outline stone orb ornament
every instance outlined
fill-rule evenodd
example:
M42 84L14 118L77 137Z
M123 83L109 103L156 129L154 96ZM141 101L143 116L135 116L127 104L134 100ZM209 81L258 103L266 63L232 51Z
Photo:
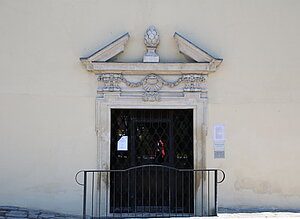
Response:
M154 47L156 48L158 46L159 42L159 34L155 27L154 26L150 26L146 31L144 35L144 42L147 47Z
M144 35L144 42L147 48L147 52L144 56L143 62L159 62L159 57L155 52L160 40L159 38L159 34L155 27L154 26L150 26L146 31Z

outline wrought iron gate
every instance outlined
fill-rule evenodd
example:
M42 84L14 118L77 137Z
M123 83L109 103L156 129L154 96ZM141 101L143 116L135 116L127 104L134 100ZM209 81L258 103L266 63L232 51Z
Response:
M111 109L111 133L110 170L99 170L83 171L84 177L84 216L89 215L93 217L143 217L188 216L196 215L194 211L198 209L197 215L216 215L218 172L224 173L220 170L195 170L193 155L193 109ZM126 137L126 143L121 148L119 144ZM195 194L202 195L196 198Z
M111 112L111 170L122 170L137 167L143 165L164 165L169 167L191 169L193 168L193 111L190 109L178 110L180 109L113 109ZM175 188L175 182L181 184L183 180L175 179L176 175L172 168L167 171L163 169L151 166L146 169L135 168L135 171L128 171L128 175L110 174L110 212L119 212L125 210L129 213L135 212L144 212L161 213L167 210L175 212L179 210L175 208L176 203L175 198L186 205L189 203L189 207L185 207L181 212L188 213L193 212L194 193L191 191L189 196L176 196L174 191L181 193L183 187ZM118 149L118 143L124 135L128 140L128 148L124 150ZM193 190L194 178L189 176L189 181L186 180L189 190ZM125 188L118 186L125 182L129 185ZM150 183L151 177L155 177L155 182ZM123 200L124 196L130 200Z
M111 112L111 160L110 165L111 169L125 169L141 165L150 164L156 164L165 165L177 168L193 169L193 109L112 109ZM118 142L122 136L127 136L129 145L128 150L122 151L117 149Z
M121 218L148 217L178 217L201 216L217 216L217 199L218 183L224 182L225 176L224 171L217 169L205 169L201 170L187 169L178 169L171 167L160 165L144 165L122 170L87 170L81 171L76 174L76 179L77 183L83 186L83 218L89 217L96 218L121 217ZM83 172L83 183L79 182L78 177ZM164 177L161 179L157 178L160 171ZM196 182L191 187L192 177ZM131 183L131 178L135 179L134 184ZM130 194L134 194L133 198ZM190 197L194 197L193 201Z

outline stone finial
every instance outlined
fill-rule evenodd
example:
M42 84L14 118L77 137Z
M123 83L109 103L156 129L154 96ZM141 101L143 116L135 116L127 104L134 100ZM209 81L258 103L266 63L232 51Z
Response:
M155 52L156 49L159 43L159 34L155 27L154 26L150 26L146 31L144 35L144 42L147 48L147 52L144 56L143 62L159 62L159 57Z
M154 26L150 26L146 31L144 35L144 41L146 46L149 47L154 47L156 48L158 46L159 42L159 34L155 27Z

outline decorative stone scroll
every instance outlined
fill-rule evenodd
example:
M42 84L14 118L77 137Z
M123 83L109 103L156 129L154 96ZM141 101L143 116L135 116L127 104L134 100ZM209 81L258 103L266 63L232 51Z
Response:
M171 88L178 86L182 82L184 83L183 92L199 92L206 91L206 83L207 75L197 74L182 74L177 80L173 81L168 81L164 79L159 75L155 74L149 74L144 77L141 81L137 82L132 82L126 79L123 74L117 73L107 73L103 74L99 74L97 79L105 85L103 87L98 89L101 92L123 92L119 84L122 82L127 86L132 88L136 88L141 87L144 91L142 96L144 101L157 101L161 100L159 91L165 86Z
M193 92L206 90L206 83L205 83L207 79L207 75L195 74L184 74L182 77L183 82L184 80L185 86L183 90L186 92Z
M123 75L121 74L111 73L107 73L109 74L102 74L98 75L98 80L103 82L104 83L104 87L101 89L104 91L112 92L119 91L117 92L121 91L121 89L119 85L119 82L122 81L123 77Z

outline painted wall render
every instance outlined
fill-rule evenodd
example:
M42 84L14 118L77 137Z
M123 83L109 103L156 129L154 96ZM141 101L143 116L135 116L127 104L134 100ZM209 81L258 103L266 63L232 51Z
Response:
M13 205L52 210L77 214L81 213L81 188L74 182L74 174L81 169L97 167L97 149L95 129L95 99L97 86L96 77L86 71L79 58L90 54L126 32L131 36L124 53L117 57L114 61L141 61L145 52L143 41L143 33L149 25L155 25L160 33L160 44L157 51L162 61L186 61L185 57L178 53L175 42L172 37L175 31L181 33L193 42L213 55L225 59L218 71L208 77L208 130L206 154L207 167L223 168L227 176L226 181L220 185L219 205L223 207L246 208L275 208L298 209L300 198L299 175L299 135L300 89L298 85L300 81L298 63L300 43L298 39L300 32L298 26L300 2L296 0L275 0L229 1L215 0L200 1L142 0L120 1L64 0L60 1L14 0L0 0L0 134L0 205ZM215 124L224 124L226 137L225 142L225 159L213 159L212 126Z

